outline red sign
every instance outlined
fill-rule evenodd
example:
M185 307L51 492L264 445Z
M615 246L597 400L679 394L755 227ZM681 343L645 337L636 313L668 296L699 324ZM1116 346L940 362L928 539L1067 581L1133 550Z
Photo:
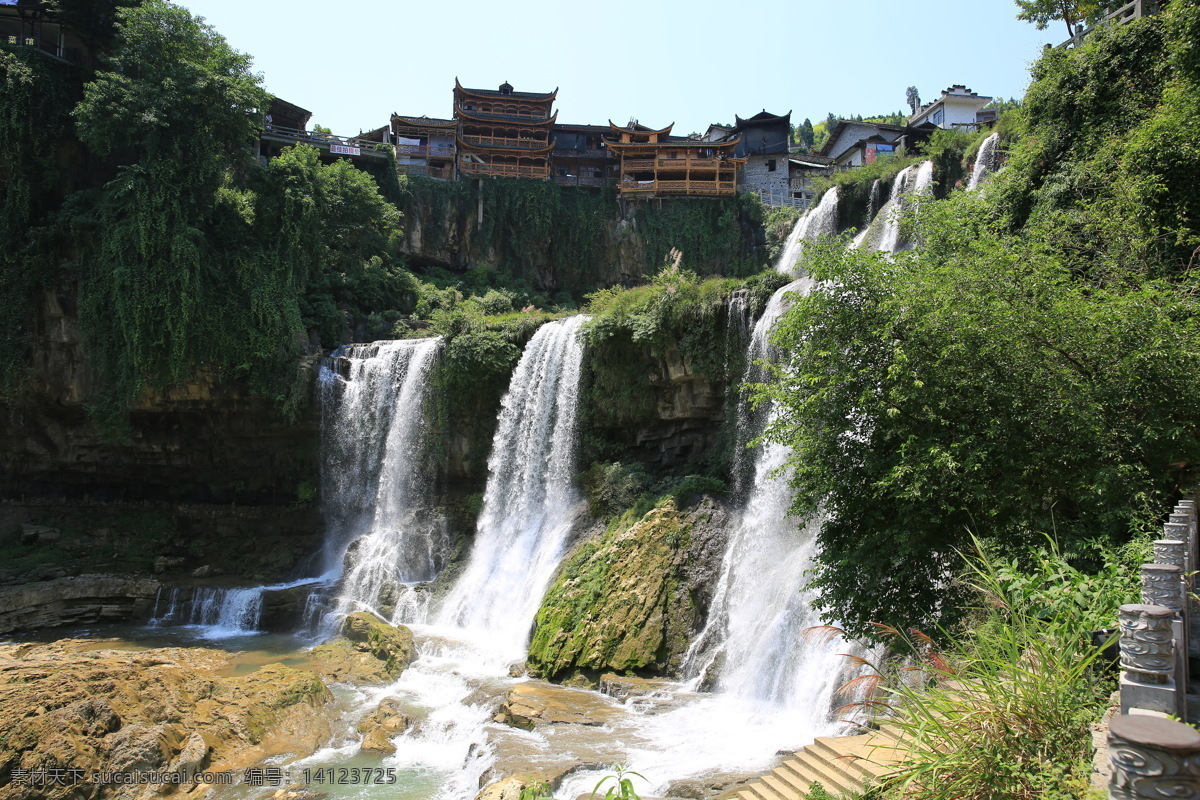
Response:
M358 147L354 147L341 145L334 145L330 144L330 152L334 154L342 154L356 156L362 155Z

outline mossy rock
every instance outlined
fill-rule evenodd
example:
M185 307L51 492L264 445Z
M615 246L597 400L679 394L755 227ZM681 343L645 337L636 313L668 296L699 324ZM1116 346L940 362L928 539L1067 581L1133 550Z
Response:
M539 608L527 663L531 674L556 680L581 670L658 675L676 668L694 632L702 625L723 550L724 514L712 500L706 500L697 507L681 513L672 501L652 510L630 527L606 532L585 543L568 561Z
M391 626L367 612L357 612L347 616L343 623L340 637L313 648L311 652L314 669L329 681L362 684L376 684L394 681L417 656L411 631L403 626Z

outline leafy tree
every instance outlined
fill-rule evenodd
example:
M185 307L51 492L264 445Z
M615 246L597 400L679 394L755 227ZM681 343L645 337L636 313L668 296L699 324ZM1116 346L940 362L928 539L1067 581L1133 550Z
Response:
M776 341L789 356L769 394L782 410L770 437L791 446L797 513L824 513L817 580L824 609L858 635L871 634L868 622L930 626L964 599L953 573L970 530L1003 549L1022 547L1051 532L1075 552L1093 537L1117 541L1152 520L1181 476L1169 465L1200 460L1200 445L1192 433L1200 423L1200 305L1187 284L1136 281L1082 282L1033 237L1003 237L988 229L979 198L960 195L921 212L922 249L896 258L824 246L808 264L819 288L797 302L776 328Z
M810 119L805 118L799 129L799 143L804 147L808 149L812 148L814 144L814 133L813 126Z
M1061 20L1067 26L1068 36L1074 35L1076 25L1082 23L1093 23L1125 3L1118 0L1014 0L1020 9L1016 18L1034 23L1038 30L1044 30L1052 21Z

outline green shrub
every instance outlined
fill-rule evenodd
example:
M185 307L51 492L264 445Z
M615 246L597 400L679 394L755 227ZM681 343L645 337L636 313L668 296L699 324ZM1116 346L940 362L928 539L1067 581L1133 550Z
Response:
M893 668L856 678L848 689L874 689L875 697L864 704L886 715L903 733L908 756L886 783L885 796L917 800L1067 800L1086 796L1091 772L1091 724L1105 707L1113 683L1089 667L1099 653L1086 636L1097 621L1113 622L1118 606L1132 597L1076 570L1051 548L1034 554L1034 572L1022 574L1006 561L983 555L979 541L979 554L969 559L967 583L976 600L970 626L939 653L932 639L914 629L909 635L889 626L880 627L891 643L912 656ZM1125 578L1116 584L1127 591L1133 583Z

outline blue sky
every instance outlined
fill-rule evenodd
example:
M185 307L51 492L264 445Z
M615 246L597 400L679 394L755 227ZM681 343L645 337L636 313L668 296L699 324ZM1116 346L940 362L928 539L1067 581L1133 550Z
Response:
M905 88L915 84L926 103L952 83L963 83L984 96L1021 96L1028 83L1028 67L1043 45L1067 38L1061 24L1042 32L1016 18L1013 0L920 0L907 4L870 0L848 3L808 0L693 0L668 3L651 0L581 0L575 3L465 0L314 2L307 0L183 0L179 4L207 20L237 49L252 55L269 91L313 112L313 121L346 135L384 125L393 111L410 115L451 116L451 93L456 75L466 86L492 88L507 80L519 91L548 91L558 86L559 122L602 124L609 118L622 124L632 117L655 127L675 122L675 133L684 134L765 109L816 122L827 116L892 112L905 106Z

